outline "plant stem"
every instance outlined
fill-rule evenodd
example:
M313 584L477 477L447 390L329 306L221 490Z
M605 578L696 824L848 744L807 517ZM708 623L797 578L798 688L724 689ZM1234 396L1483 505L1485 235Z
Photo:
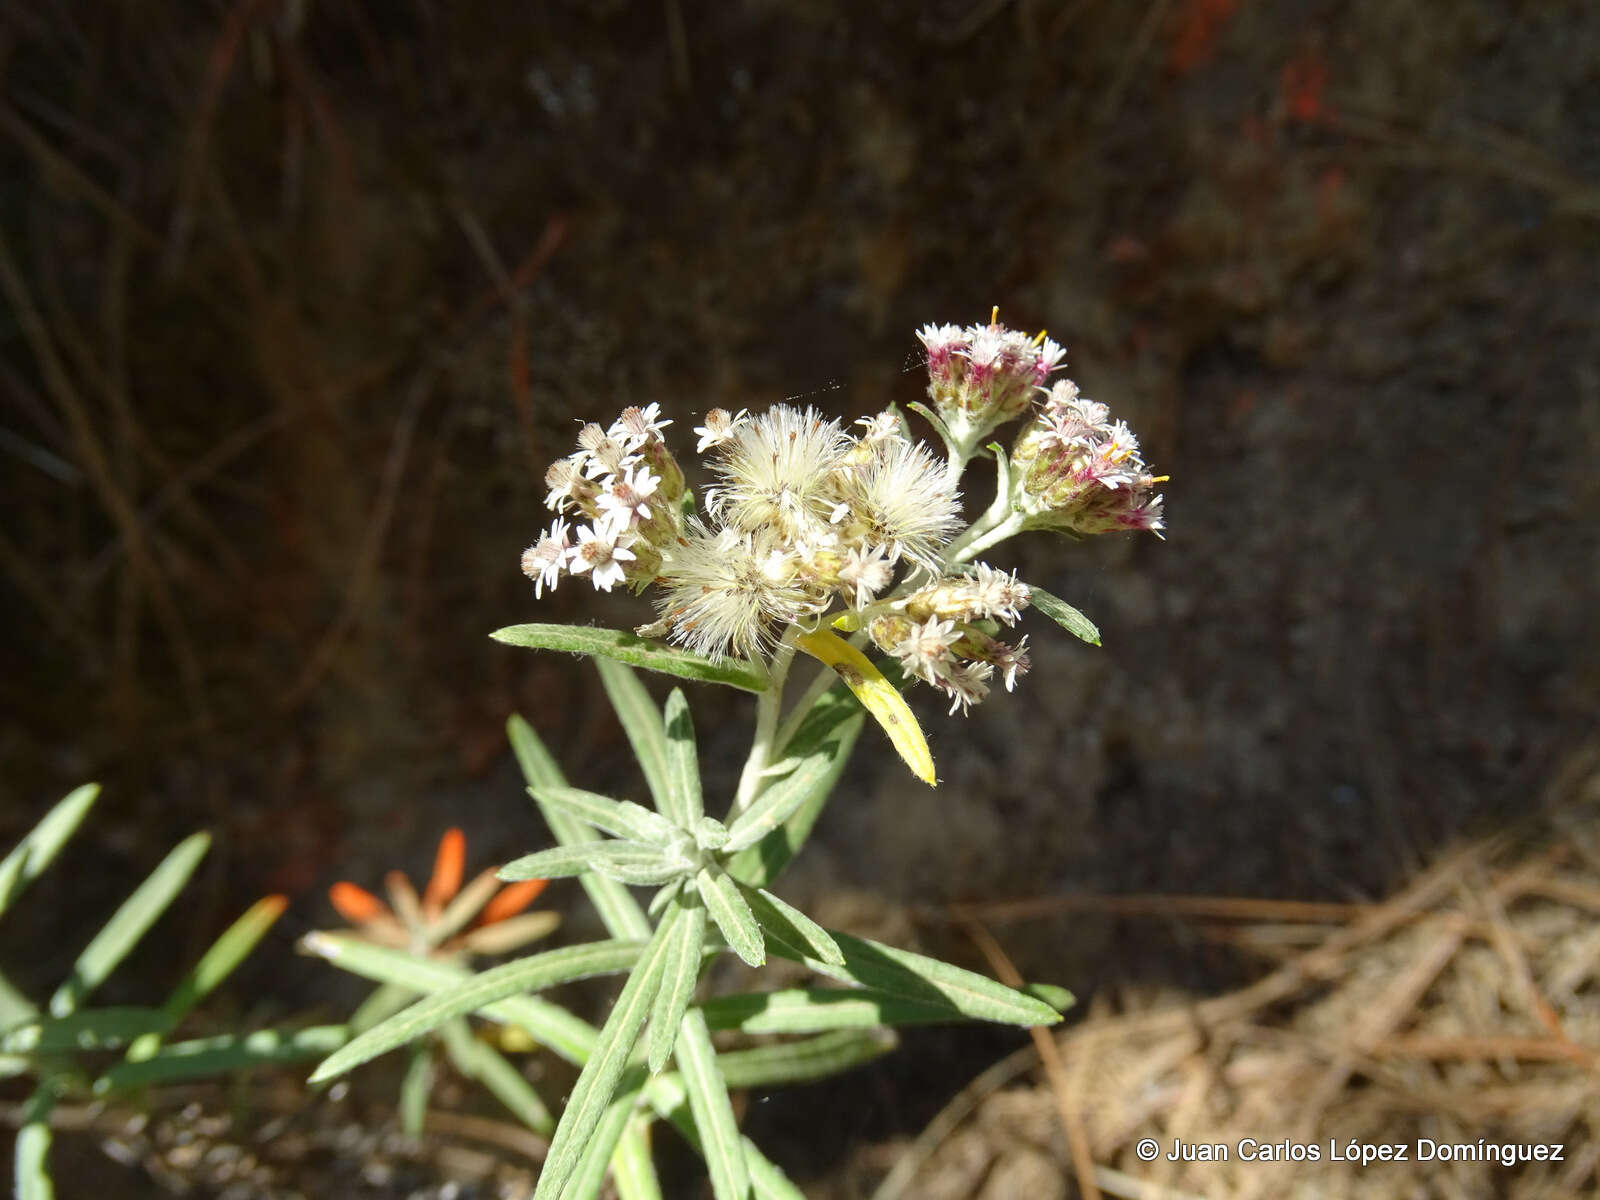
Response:
M729 814L730 821L744 811L759 794L763 784L762 772L771 764L786 678L795 653L794 639L802 632L792 623L787 628L768 668L769 686L758 696L756 726L751 748L742 772L736 795Z
M977 554L1021 531L1025 518L1023 514L1014 512L998 524L983 530L955 549L950 555L952 561L958 563L970 562Z

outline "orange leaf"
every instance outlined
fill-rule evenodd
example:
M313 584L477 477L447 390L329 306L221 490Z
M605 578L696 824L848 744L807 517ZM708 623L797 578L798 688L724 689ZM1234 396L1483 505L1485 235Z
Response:
M342 917L354 924L364 924L387 914L387 908L378 898L368 891L348 881L341 881L331 887L329 893L330 902Z
M450 899L460 890L463 875L465 851L464 833L458 828L452 827L445 832L439 843L432 875L426 889L423 901L424 912L436 915Z
M535 879L508 884L484 907L477 922L480 926L492 924L517 914L526 908L546 889L549 880Z

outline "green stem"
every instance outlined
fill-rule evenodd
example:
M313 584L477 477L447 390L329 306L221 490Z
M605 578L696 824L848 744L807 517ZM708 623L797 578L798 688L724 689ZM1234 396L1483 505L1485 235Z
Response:
M755 800L763 786L762 772L771 764L776 746L776 736L786 678L795 653L794 639L802 632L792 623L786 630L770 664L768 687L758 695L756 727L750 751L741 774L737 792L729 814L729 821L735 818Z
M985 529L954 549L950 554L951 561L957 563L969 562L984 550L1014 535L1022 530L1026 519L1023 513L1013 512L997 525Z

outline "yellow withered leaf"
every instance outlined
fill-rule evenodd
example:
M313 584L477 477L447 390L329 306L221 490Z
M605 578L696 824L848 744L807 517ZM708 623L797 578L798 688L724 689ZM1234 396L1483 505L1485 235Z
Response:
M930 786L938 786L929 747L914 714L899 693L865 655L832 632L826 629L796 637L795 645L833 669L885 731L896 750L918 778Z

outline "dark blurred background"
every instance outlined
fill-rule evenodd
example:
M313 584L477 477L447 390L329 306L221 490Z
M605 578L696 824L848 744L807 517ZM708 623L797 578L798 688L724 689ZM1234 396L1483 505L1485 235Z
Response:
M963 721L919 698L944 786L919 786L870 731L790 890L829 918L982 965L964 938L909 911L950 902L1105 891L1344 899L1383 895L1452 840L1535 808L1562 763L1594 739L1600 366L1600 14L1591 3L971 0L884 4L593 0L524 5L245 0L176 5L38 0L0 5L0 637L0 843L10 844L69 786L98 778L107 790L88 832L0 933L7 968L35 987L60 976L96 923L184 832L208 826L219 840L184 909L107 995L144 1001L253 897L285 891L292 911L233 1001L239 1013L279 1018L345 1002L327 971L289 956L293 934L334 920L323 893L339 877L375 887L386 867L421 875L445 826L466 828L472 868L545 844L503 742L506 715L523 712L586 786L639 791L592 669L489 642L489 630L528 619L640 623L646 603L569 586L537 603L516 559L544 523L543 468L570 448L578 421L657 401L684 440L707 407L756 408L790 397L848 416L919 397L918 324L1001 318L1066 342L1071 376L1135 427L1166 486L1169 538L1021 539L992 557L1085 609L1105 634L1097 649L1032 622L1034 674ZM1130 976L1215 990L1238 966L1162 923L1078 917L1008 928L1005 942L1026 974L1093 992ZM773 1152L804 1179L855 1139L911 1130L1011 1039L939 1032L818 1110L841 1129ZM693 695L710 775L731 785L749 728L737 696ZM556 889L573 937L593 928L570 887Z

